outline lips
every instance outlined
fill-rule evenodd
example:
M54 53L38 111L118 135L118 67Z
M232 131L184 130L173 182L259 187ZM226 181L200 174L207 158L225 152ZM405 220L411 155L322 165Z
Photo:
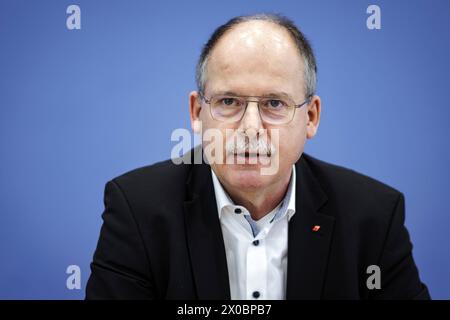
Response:
M253 152L245 151L243 152L235 152L234 154L235 156L246 157L257 157L261 156L266 157L270 157L271 155L270 151L268 152Z
M246 152L242 153L235 153L234 155L242 157L255 157L259 156L259 153L251 153Z

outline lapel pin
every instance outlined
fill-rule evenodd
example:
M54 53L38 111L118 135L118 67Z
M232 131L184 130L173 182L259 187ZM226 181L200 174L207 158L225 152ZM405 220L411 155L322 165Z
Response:
M313 232L318 232L320 230L321 226L319 225L314 225L312 229Z

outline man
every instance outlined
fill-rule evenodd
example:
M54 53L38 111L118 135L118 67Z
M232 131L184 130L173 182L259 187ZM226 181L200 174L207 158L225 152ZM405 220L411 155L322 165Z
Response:
M170 160L132 171L106 183L104 221L91 269L92 273L85 290L88 299L290 299L428 299L427 287L421 283L412 255L412 247L404 222L404 199L401 193L381 183L353 171L322 162L303 153L305 142L316 134L320 122L321 100L315 93L316 79L316 62L309 43L291 21L278 15L255 15L234 18L216 30L204 47L197 68L198 91L191 92L189 97L191 124L194 132L203 134L203 148L197 148L184 159L190 160L204 154L207 163L189 163L177 164ZM205 152L212 141L205 138L205 131L213 129L223 137L224 145L213 152ZM268 173L262 171L275 163L274 170Z

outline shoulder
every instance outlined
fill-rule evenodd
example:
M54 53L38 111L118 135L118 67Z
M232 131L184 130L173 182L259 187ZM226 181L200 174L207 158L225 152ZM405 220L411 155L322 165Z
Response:
M390 219L392 214L400 201L403 201L403 194L394 188L384 183L366 175L347 168L319 160L305 153L302 157L309 167L327 196L332 208L334 208L337 214L343 216L347 216L351 219L361 219L366 218L378 220L383 220L386 224Z
M325 188L338 188L343 191L367 193L368 192L378 194L393 195L398 198L400 192L394 188L380 181L366 175L345 167L323 161L315 158L307 154L303 154L302 156L316 176Z
M136 214L163 211L173 212L178 211L182 205L185 198L186 182L190 172L192 165L186 164L176 164L170 159L150 165L134 169L112 179L112 181L120 190L131 209Z
M114 178L113 181L119 185L129 189L129 188L138 190L145 189L163 188L167 186L173 186L174 183L179 182L189 173L189 165L181 164L175 164L171 159L134 169L124 173Z
M173 196L185 190L185 184L191 172L193 167L192 163L195 163L195 159L202 148L196 147L185 154L181 157L162 161L156 163L131 170L112 179L119 187L128 193L143 195L147 197L163 195L164 196L172 195Z

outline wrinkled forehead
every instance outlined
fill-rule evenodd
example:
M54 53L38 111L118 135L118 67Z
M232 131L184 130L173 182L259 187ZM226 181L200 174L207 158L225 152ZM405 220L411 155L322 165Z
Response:
M243 90L242 94L254 94L246 91L250 90L261 91L273 89L297 91L303 86L304 62L290 34L284 29L276 24L265 21L249 21L236 26L225 34L218 42L212 51L208 60L207 71L207 86L212 87L219 86L223 89Z

